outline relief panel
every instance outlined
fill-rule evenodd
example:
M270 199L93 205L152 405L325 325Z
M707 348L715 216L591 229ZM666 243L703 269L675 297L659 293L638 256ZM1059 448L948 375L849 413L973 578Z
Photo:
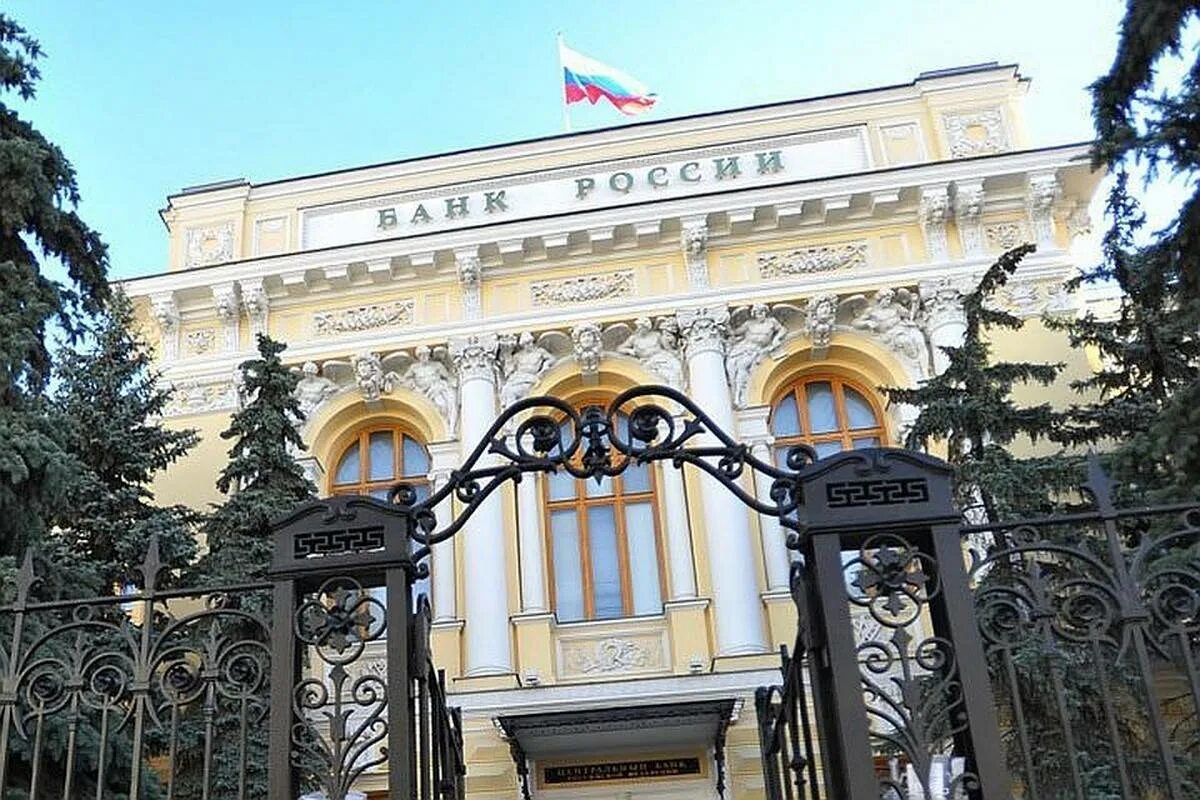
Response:
M559 679L621 677L632 675L669 673L671 668L666 629L661 624L652 630L627 628L623 629L609 628L576 632L560 632L557 637L557 670Z

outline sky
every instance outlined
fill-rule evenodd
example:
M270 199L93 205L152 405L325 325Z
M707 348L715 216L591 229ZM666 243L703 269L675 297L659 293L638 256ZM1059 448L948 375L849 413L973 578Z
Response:
M562 84L555 37L560 30L571 47L634 75L660 97L656 108L638 119L657 119L906 82L922 71L989 61L1016 63L1032 83L1025 110L1034 147L1087 140L1092 136L1087 85L1111 65L1123 3L1106 0L888 0L742 0L596 0L316 1L223 0L94 2L90 0L6 0L5 10L43 43L42 80L36 100L15 107L63 149L78 173L82 216L109 243L113 278L159 273L166 268L167 235L157 213L168 195L186 186L244 177L254 182L563 133ZM612 126L627 120L610 107L573 105L570 118L574 131Z

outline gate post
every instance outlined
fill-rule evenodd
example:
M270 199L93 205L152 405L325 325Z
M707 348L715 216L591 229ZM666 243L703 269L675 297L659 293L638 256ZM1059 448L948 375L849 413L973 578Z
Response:
M274 585L269 762L269 800L295 800L299 795L297 755L302 759L329 800L341 800L364 769L385 763L378 745L385 747L389 776L388 798L408 800L413 796L413 711L411 703L412 585L416 569L412 554L410 507L350 494L309 502L272 524L273 556L268 574ZM358 668L368 643L381 640L388 664L383 676ZM370 590L384 588L386 603ZM351 717L364 721L361 725L347 725ZM301 652L309 653L308 664L302 664Z
M887 448L844 452L805 467L800 473L807 524L800 545L818 596L816 612L826 657L814 659L813 681L832 706L821 720L826 764L836 796L857 800L878 800L883 789L892 788L901 796L942 800L960 789L976 800L998 800L1012 794L1000 746L1000 733L958 532L960 517L952 502L950 467L940 460L907 450ZM873 752L886 746L902 759L908 779L875 775ZM941 768L940 756L963 759L961 772L949 774L943 789L934 789L931 770ZM866 616L866 625L854 626L855 613Z

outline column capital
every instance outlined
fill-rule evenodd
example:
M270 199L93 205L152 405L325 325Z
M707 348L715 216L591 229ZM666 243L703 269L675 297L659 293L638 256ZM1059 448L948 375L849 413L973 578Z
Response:
M703 352L714 352L720 355L724 355L730 316L728 308L722 304L697 308L681 309L676 316L677 324L684 339L686 352L689 359Z
M497 380L497 356L498 340L495 334L474 334L466 336L452 338L448 344L453 364L459 373L460 381L464 383L476 380L482 380L494 384Z
M919 282L918 289L922 311L922 318L927 332L932 332L948 324L965 324L964 300L969 290L964 280L946 277L942 277Z

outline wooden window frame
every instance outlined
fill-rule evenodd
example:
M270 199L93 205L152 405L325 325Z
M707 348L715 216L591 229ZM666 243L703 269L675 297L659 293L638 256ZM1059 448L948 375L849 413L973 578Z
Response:
M834 372L811 372L799 376L777 394L771 406L771 418L769 426L774 436L773 418L777 408L790 394L796 402L801 431L798 435L775 435L775 449L779 451L798 444L816 445L835 441L840 443L843 451L853 450L853 440L870 437L878 438L879 446L888 446L888 437L883 409L877 394L859 381L842 373ZM809 384L828 382L833 392L835 412L838 426L836 430L817 434L807 433L812 430L809 418L806 389ZM844 393L845 386L851 388L867 401L875 415L878 424L874 427L849 429Z
M665 603L666 580L663 539L659 511L656 470L654 463L647 464L648 490L634 492L625 492L623 474L610 478L612 493L589 497L585 479L574 478L575 492L574 498L554 500L550 498L550 479L546 475L541 478L543 527L549 588L550 607L557 616L557 581L555 571L552 518L555 511L572 510L575 515L579 541L584 611L583 618L567 622L608 621L633 617L633 584L629 558L628 529L625 514L626 506L645 502L649 504L653 523L660 601ZM596 617L588 516L589 507L607 506L613 508L621 589L622 613L619 617ZM579 401L578 409L593 405L605 406L610 398Z
M403 441L406 436L422 447L429 459L428 446L409 429L402 425L393 423L369 425L358 430L335 451L337 455L327 478L327 496L351 494L368 495L373 491L391 488L401 481L419 485L431 484L428 474L407 476L403 472L404 462ZM371 434L391 431L393 438L393 477L374 481L368 480L369 460L369 445ZM359 449L359 480L354 483L336 484L338 468L350 449L356 442Z

